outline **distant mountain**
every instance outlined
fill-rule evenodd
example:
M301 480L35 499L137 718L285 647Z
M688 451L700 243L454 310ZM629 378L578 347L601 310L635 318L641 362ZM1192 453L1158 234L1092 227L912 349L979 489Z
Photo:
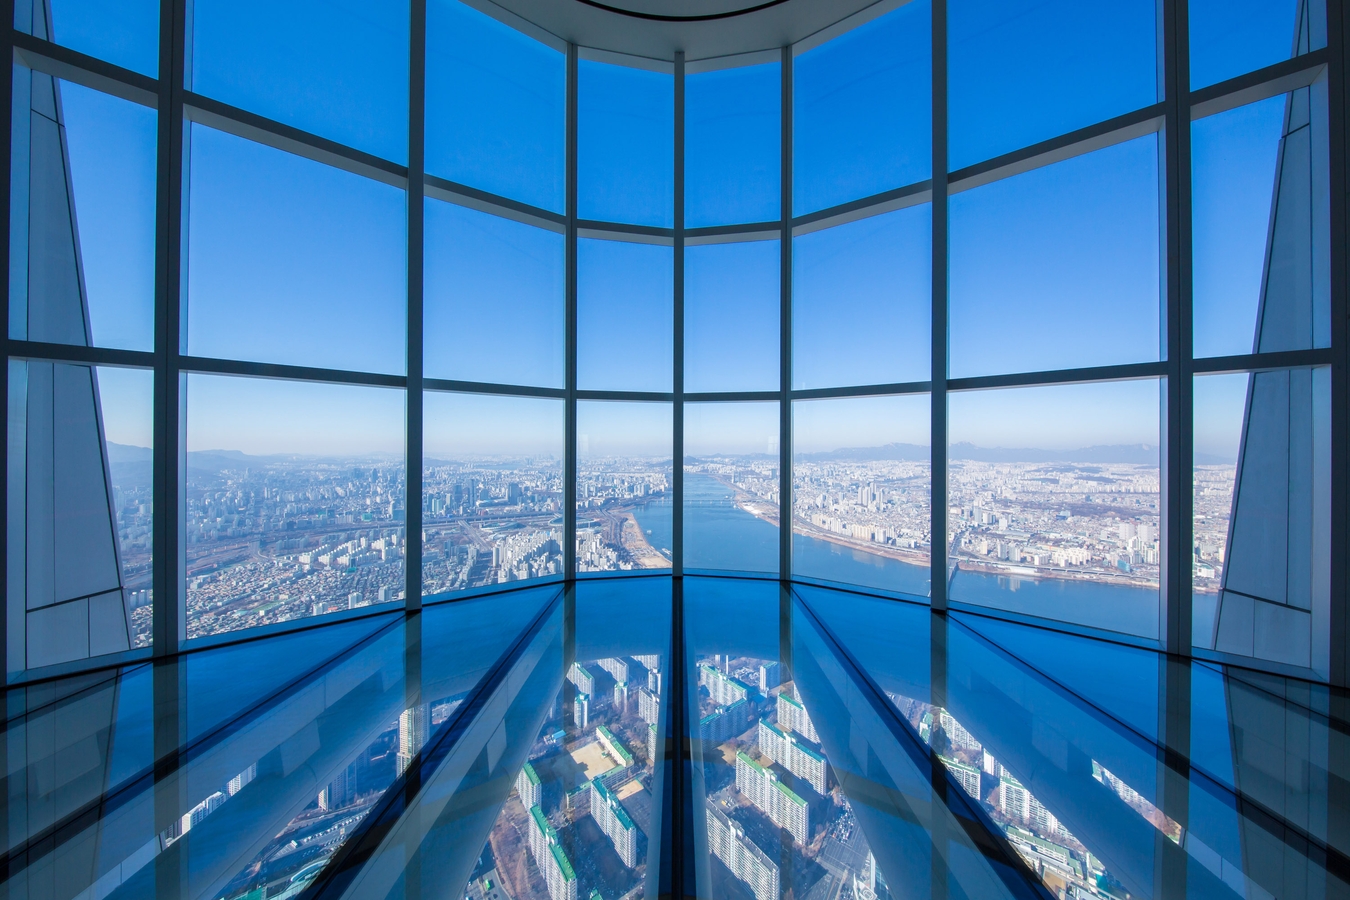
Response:
M108 441L107 445L109 464L115 464L147 462L152 460L153 452L151 448L129 445Z
M949 459L988 462L1055 463L1113 463L1157 465L1159 461L1159 447L1143 444L1099 445L1069 450L1053 450L1034 448L981 447L968 442L958 442L950 446ZM892 443L881 446L844 448L832 451L800 454L798 458L810 461L926 461L930 459L930 447L906 443ZM1197 452L1194 460L1201 465L1233 464L1233 459Z
M905 461L928 461L930 457L930 447L905 443L891 443L882 446L858 448L844 448L832 451L824 451L813 453L798 454L797 458L812 461L846 460L851 461L880 461L884 460Z

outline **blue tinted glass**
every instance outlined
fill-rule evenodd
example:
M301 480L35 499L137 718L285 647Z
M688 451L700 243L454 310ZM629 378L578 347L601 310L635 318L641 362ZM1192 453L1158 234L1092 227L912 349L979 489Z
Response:
M929 594L931 532L930 397L926 394L800 401L793 404L793 559L793 574L835 582L856 584L923 597Z
M1154 0L1122 0L1112 3L1084 3L1073 0L952 0L949 10L949 63L950 165L952 171L1154 103L1157 98L1157 13Z
M1272 220L1271 209L1275 193L1288 98L1282 95L1192 122L1193 310L1194 353L1197 357L1247 354L1257 349L1256 328L1266 270ZM1300 157L1292 153L1287 158L1291 165Z
M759 241L687 247L686 252L685 287L685 391L776 390L779 384L780 253L778 241Z
M194 0L192 14L190 90L398 163L407 162L409 42L409 0L374 5L348 0Z
M425 299L425 344L426 376L436 378L559 387L563 385L564 299L564 238L561 234L429 198L426 202Z
M455 0L431 0L427 7L426 112L426 171L434 175L561 213L564 205L565 55Z
M578 241L577 300L578 385L580 389L671 391L673 372L673 249L667 246L585 239Z
M103 0L18 0L15 4L15 27L19 30L152 77L156 76L158 69L160 3L156 0L120 0L114 3Z
M929 0L914 0L898 9L803 54L794 61L794 163L793 212L798 215L927 179L931 171L931 37Z
M188 255L188 298L184 324L189 354L377 372L403 372L406 349L405 194L393 187L195 124L192 129Z
M779 407L778 403L689 403L684 408L684 565L688 568L744 571L777 574L779 558Z
M673 438L672 405L668 403L581 401L577 402L577 569L581 572L670 568L672 545L672 482Z
M1308 52L1310 40L1314 49L1325 45L1325 8L1321 2L1302 3L1297 0L1190 0L1188 19L1190 42L1190 79L1193 90ZM1306 13L1310 5L1312 9L1311 23ZM1305 11L1304 20L1299 22L1300 9Z
M949 596L954 600L1154 639L1158 636L1160 550L1160 381L1146 380L949 393L949 534L952 571Z
M793 387L797 389L923 381L931 377L931 206L923 204L794 238L793 361Z
M777 220L781 211L780 146L781 64L771 63L688 75L686 79L685 148L686 227L694 227Z
M950 199L950 374L956 377L1158 360L1160 341L1158 141L1155 134L956 194Z
M673 226L673 75L581 59L578 68L578 205L580 218L667 227Z

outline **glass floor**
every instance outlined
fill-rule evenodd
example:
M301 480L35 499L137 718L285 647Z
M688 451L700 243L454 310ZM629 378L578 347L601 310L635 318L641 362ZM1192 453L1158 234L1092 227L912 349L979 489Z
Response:
M630 900L681 895L733 900L884 900L904 898L1350 897L1350 765L1346 696L1321 686L977 616L821 588L742 579L637 577L538 587L342 622L7 691L5 896L54 900L173 897L206 900L435 897L450 900Z

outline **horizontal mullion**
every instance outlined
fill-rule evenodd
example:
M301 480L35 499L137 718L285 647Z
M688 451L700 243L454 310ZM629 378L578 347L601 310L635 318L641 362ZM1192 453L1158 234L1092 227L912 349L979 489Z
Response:
M587 390L576 390L575 397L579 400L656 402L673 402L674 394L669 392L619 391Z
M17 61L31 69L118 96L145 106L156 107L158 98L158 81L153 78L11 28L11 33Z
M423 378L424 390L432 391L527 397L539 397L565 399L567 395L566 389L468 381L448 379Z
M703 243L715 243L717 238L732 238L741 237L753 239L759 236L776 237L781 234L781 221L763 222L688 228L684 231L686 243L698 244Z
M1327 62L1328 54L1325 47L1188 93L1191 119L1196 119L1283 93L1311 84Z
M408 167L374 155L199 94L186 92L184 96L185 118L251 140L387 183L400 188L406 188Z
M486 212L504 215L511 218L532 223L545 223L561 227L565 225L566 219L565 215L435 176L424 175L424 189L428 196L462 204Z
M734 391L730 392L687 392L682 395L685 402L749 402L778 401L782 395L779 391Z
M1195 359L1191 365L1191 371L1197 374L1234 373L1316 367L1331 365L1333 361L1333 351L1329 348L1284 351Z
M577 223L578 232L588 232L601 235L622 235L638 237L655 238L673 241L675 232L673 228L669 228L579 219Z
M1063 384L1126 380L1161 377L1167 374L1168 363L1164 361L1055 370L990 376L982 376L948 379L948 390L953 391Z
M401 388L406 387L406 375L368 373L313 367L189 356L180 356L179 367L182 372L209 374L232 375L248 377Z
M7 341L7 353L8 357L67 363L105 365L123 367L153 368L155 361L154 352L85 346L11 339Z
M794 217L790 222L795 234L798 229L811 230L859 218L929 201L931 197L932 185L931 178L841 204Z
M1080 155L1156 131L1161 127L1165 104L1157 103L972 165L950 172L948 180L950 194L966 190L1004 178Z
M791 400L827 399L891 395L928 393L933 388L930 381L879 384L858 386L792 390L788 393Z

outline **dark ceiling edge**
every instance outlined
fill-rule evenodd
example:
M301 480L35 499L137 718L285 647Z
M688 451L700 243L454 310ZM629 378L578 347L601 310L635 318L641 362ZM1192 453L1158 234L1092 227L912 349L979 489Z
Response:
M725 19L753 13L785 3L788 0L771 0L749 7L717 13L687 16L646 13L613 6L593 0L577 0L575 1L594 8L630 17L652 21L669 22L699 22Z

